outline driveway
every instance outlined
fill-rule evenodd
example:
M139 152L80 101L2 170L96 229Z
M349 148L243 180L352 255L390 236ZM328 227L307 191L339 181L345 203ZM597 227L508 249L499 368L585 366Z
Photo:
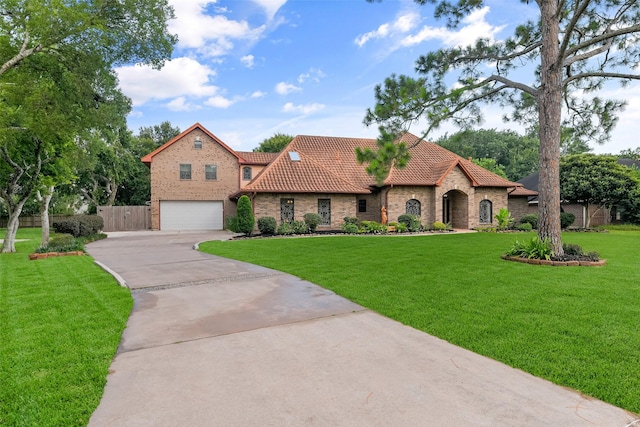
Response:
M631 426L638 416L478 355L374 313L313 284L273 270L201 253L192 248L199 241L227 239L227 232L130 232L108 234L110 238L87 245L88 252L130 287L135 301L118 353L112 363L103 398L90 421L90 426L417 426L427 425L534 426Z

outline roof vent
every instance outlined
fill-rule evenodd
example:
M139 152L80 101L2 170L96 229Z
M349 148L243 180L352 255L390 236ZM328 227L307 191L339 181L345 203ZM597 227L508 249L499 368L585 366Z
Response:
M300 157L299 153L295 151L289 151L288 153L291 161L298 162L301 160Z

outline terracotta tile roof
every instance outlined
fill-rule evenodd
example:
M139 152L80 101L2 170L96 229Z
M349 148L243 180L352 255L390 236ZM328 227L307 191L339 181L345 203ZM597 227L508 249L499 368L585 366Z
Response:
M252 152L237 151L236 153L243 159L240 163L243 164L262 165L266 165L273 161L277 157L279 153Z
M331 193L366 194L370 192L366 187L359 187L346 180L341 176L333 173L306 153L298 152L299 161L293 161L289 153L294 150L289 148L280 153L276 159L269 165L250 183L240 191L261 192L310 193Z
M518 187L515 187L510 190L509 191L509 196L537 196L539 192L532 190L528 189L522 186Z
M240 159L240 156L217 137L206 129L200 123L196 123L181 133L152 152L142 157L141 161L148 166L152 163L154 156L159 153L166 149L185 136L197 128L199 129L235 157Z
M366 194L370 192L370 188L376 185L374 178L366 174L365 167L357 162L355 152L356 147L376 149L376 139L331 137L299 135L249 184L240 191L257 192L297 192ZM509 188L522 185L507 180L433 143L422 141L410 149L411 159L405 169L400 170L393 168L384 185L418 185L431 186L440 185L449 172L456 167L460 168L474 186L500 187ZM415 135L405 134L401 140L409 145L415 144L419 139ZM299 153L300 161L292 161L288 153L292 151Z

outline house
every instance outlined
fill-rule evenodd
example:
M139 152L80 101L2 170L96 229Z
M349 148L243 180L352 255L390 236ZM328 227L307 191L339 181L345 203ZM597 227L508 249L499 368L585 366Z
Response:
M223 229L226 219L236 214L236 202L240 196L247 195L251 200L256 218L271 216L281 222L301 219L305 213L318 213L322 218L321 229L339 229L345 216L381 222L381 209L385 206L389 222L396 221L400 215L407 213L420 216L423 224L428 226L435 221L448 223L455 228L465 229L491 225L498 210L509 206L509 200L524 200L536 192L526 192L519 183L509 181L435 144L423 141L408 132L401 139L410 146L411 159L405 169L394 169L380 187L356 160L355 147L376 148L374 139L298 135L281 153L236 152L202 126L196 123L176 137L141 159L151 170L151 194L152 228L165 230L188 229Z

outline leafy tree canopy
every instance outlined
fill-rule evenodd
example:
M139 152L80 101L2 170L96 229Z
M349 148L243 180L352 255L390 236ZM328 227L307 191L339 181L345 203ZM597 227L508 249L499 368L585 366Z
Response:
M595 211L589 214L589 207L594 204L597 208L604 207L611 207L629 198L638 187L639 182L631 168L618 164L616 157L607 155L579 154L562 157L560 168L561 198L572 202L584 204L587 208L589 222Z
M640 29L640 3L636 1L606 0L574 0L506 2L503 8L512 8L513 16L529 16L521 13L523 7L539 15L533 19L522 21L516 25L512 36L501 40L480 36L473 45L446 47L419 57L416 63L417 77L393 75L375 89L376 106L366 112L364 121L366 125L377 124L390 134L400 135L418 122L426 123L423 138L447 120L465 128L482 123L482 105L489 103L510 109L505 118L519 122L529 128L537 126L540 141L539 222L538 234L541 239L549 239L556 254L563 255L561 238L559 176L561 128L569 128L575 141L606 142L616 122L616 114L625 104L624 100L603 99L596 94L608 80L614 79L624 84L639 79L640 45L636 42ZM435 17L445 19L449 28L456 28L464 18L484 7L486 2L482 0L415 0L420 4L433 4ZM368 164L367 170L379 178L388 172L388 155L394 148L383 142L377 153L378 165L371 156L359 156L360 160ZM408 158L408 151L393 152L393 162Z
M141 140L148 140L153 142L156 148L162 145L180 134L180 128L172 126L169 121L164 121L158 125L155 125L147 127L140 127L138 137Z
M289 135L278 132L273 136L262 141L258 147L253 150L255 152L265 152L276 153L281 151L293 140L294 136Z

